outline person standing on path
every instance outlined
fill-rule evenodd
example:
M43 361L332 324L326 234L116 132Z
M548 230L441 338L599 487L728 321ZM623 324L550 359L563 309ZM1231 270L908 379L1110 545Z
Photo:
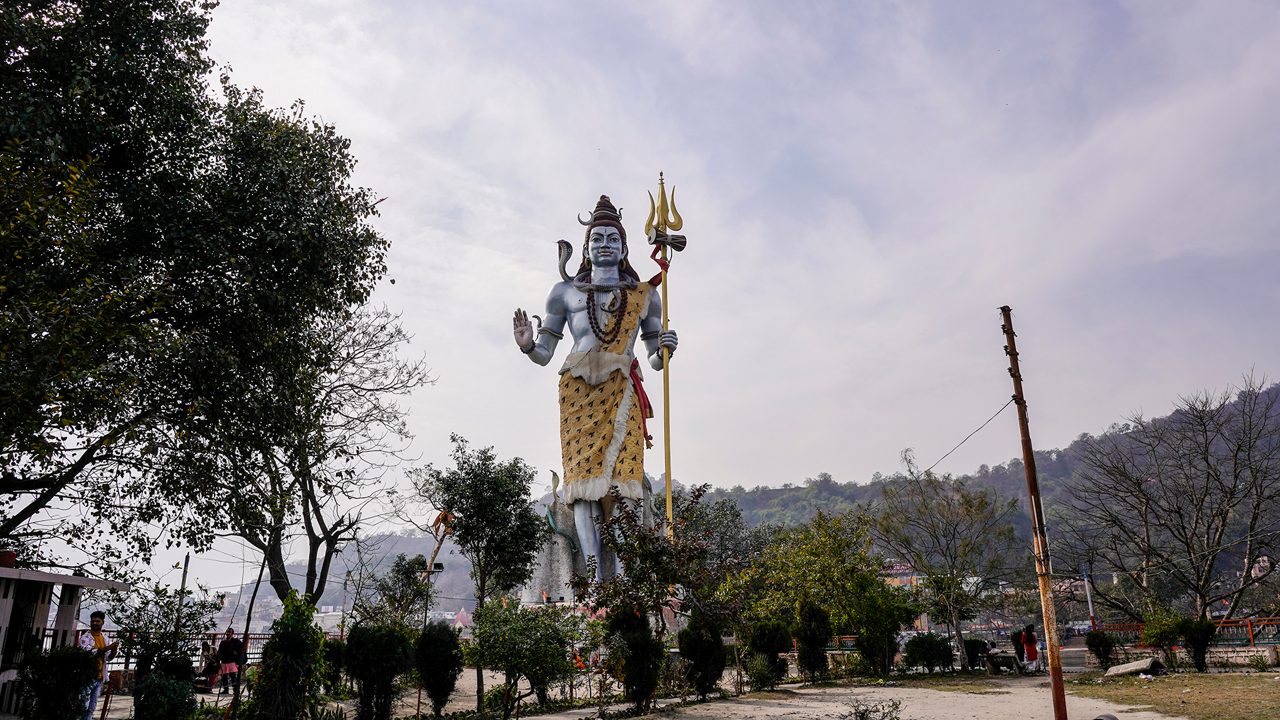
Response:
M1032 625L1028 624L1024 629L1022 633L1022 641L1024 648L1024 655L1030 672L1039 672L1040 668L1038 658L1039 658L1037 642L1037 638Z
M85 690L85 709L84 720L92 720L103 685L108 680L107 660L114 655L119 645L118 641L108 644L102 631L105 621L105 612L96 610L90 614L90 630L80 635L77 643L80 648L94 653L97 661L97 677Z
M239 668L244 649L244 644L239 638L235 637L233 628L228 627L225 633L224 638L219 644L217 653L220 664L220 673L222 677L222 685L221 694L228 694L228 680L238 693L240 683Z

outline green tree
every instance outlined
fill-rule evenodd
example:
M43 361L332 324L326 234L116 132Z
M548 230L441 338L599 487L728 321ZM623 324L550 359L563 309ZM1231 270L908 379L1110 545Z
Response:
M320 693L323 666L322 649L325 634L313 623L314 606L294 593L286 597L282 615L272 623L270 637L263 648L257 683L250 702L245 709L245 717L249 720L294 720L313 706Z
M1023 556L1010 552L1015 540L1012 518L1016 510L1015 500L1001 501L993 490L971 488L965 481L917 469L911 451L901 453L907 471L885 484L878 502L874 526L876 538L896 559L909 565L923 581L923 590L930 605L945 622L956 647L963 647L962 621L969 618L991 598L997 597L1000 584L1012 576L1016 568L1015 559ZM962 669L970 670L967 654L961 653Z
M523 608L515 601L497 601L486 604L477 610L474 620L473 634L478 667L504 672L503 705L499 710L504 720L509 717L522 699L540 693L544 700L550 686L570 676L575 669L570 659L570 633L562 612L556 608ZM530 690L522 692L520 686L521 680L527 680Z
M831 623L828 614L816 603L810 600L802 601L797 611L797 622L794 634L797 645L797 663L801 672L812 682L825 677L828 667L826 648L832 637Z
M430 598L431 586L427 578L427 559L421 555L410 557L400 552L386 572L374 579L367 593L363 593L354 600L353 613L358 619L372 620L410 628L423 628L426 609Z
M902 628L910 623L918 616L920 609L912 600L908 592L904 589L887 585L881 578L862 576L849 590L854 593L850 609L852 620L849 630L856 636L855 645L864 661L880 676L887 676L892 668L894 658L898 650L898 638Z
M792 650L792 635L787 624L778 620L760 620L750 626L746 639L755 657L763 660L767 673L763 674L755 673L752 684L772 689L785 678L787 667L787 661L779 655Z
M455 688L457 680L463 670L463 658L458 631L440 622L429 622L419 636L415 650L415 662L419 677L430 700L435 717L439 718Z
M127 594L113 594L109 616L118 627L117 634L121 641L121 650L135 658L139 677L145 676L157 663L169 658L180 658L189 665L189 658L197 655L199 637L215 628L214 616L223 609L222 595L211 595L203 589L188 589L183 593L169 586L155 585L151 587L139 587Z
M470 561L478 614L489 599L519 587L530 578L537 553L546 535L545 524L533 507L530 491L535 475L535 471L519 458L500 462L492 447L472 451L465 439L456 434L451 436L453 467L446 470L430 467L410 471L417 497L448 516L453 539L460 553ZM483 711L484 695L483 670L476 667L477 709Z
M319 345L315 329L346 315L365 300L381 273L387 244L369 225L376 197L348 183L354 160L334 128L302 119L300 105L288 113L265 109L256 93L243 93L224 78L221 103L209 89L205 33L213 3L184 0L70 0L66 2L21 1L0 6L6 51L0 70L0 127L6 139L0 225L19 229L0 238L7 261L0 271L0 390L6 398L0 415L0 538L22 536L27 551L39 554L54 537L104 563L103 549L147 559L155 545L153 526L199 547L211 542L223 516L219 490L227 477L206 456L226 438L271 437L273 446L296 449L297 408L306 406Z
M655 637L647 612L643 607L619 603L610 607L606 619L605 645L607 652L606 666L612 675L622 683L624 695L633 705L637 714L648 712L659 683L664 651L663 643Z
M679 632L677 638L680 655L686 661L685 670L686 677L701 699L705 699L709 693L715 690L726 665L726 652L720 627L714 620L700 612L694 612L690 617L687 626Z

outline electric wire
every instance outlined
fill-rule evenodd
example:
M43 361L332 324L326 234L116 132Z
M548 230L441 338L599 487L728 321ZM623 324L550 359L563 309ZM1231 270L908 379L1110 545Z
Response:
M926 469L924 472L927 473L931 471L939 464L953 453L996 418L1014 402L1012 398L977 428L970 433L950 450Z

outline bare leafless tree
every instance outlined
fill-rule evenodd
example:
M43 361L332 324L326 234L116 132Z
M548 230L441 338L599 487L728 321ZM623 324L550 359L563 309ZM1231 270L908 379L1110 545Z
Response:
M370 512L389 510L386 474L402 461L410 437L399 400L420 386L433 382L422 360L407 362L398 357L397 350L409 340L396 315L385 309L359 310L350 319L323 329L320 354L306 402L295 408L282 442L276 434L256 435L251 428L235 434L216 454L225 481L218 508L231 532L265 553L271 586L281 599L294 589L316 604L325 592L335 556L356 539ZM291 537L300 542L304 576L299 588L287 572L292 550Z
M1241 385L1220 393L1205 392L1181 398L1173 414L1153 421L1137 416L1086 444L1082 465L1069 483L1070 507L1063 520L1072 561L1092 566L1092 588L1098 601L1136 620L1157 604L1184 605L1202 618L1214 614L1229 618L1249 608L1250 596L1274 584L1280 553L1280 389L1247 375Z
M1026 553L1015 552L1012 518L1017 508L1015 499L1001 500L993 489L972 489L962 480L918 470L909 449L901 454L907 470L886 483L874 511L876 540L900 562L907 563L922 580L925 599L944 619L960 651L962 668L970 669L960 622L971 617L990 600L999 597L1000 584L1011 578L1019 564L1025 567Z

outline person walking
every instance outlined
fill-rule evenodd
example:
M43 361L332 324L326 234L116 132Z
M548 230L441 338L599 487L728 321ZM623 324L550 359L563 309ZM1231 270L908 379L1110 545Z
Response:
M92 720L103 685L108 680L107 660L113 657L119 645L119 640L108 644L102 630L105 623L105 613L101 610L90 613L90 631L81 634L78 640L78 645L81 649L94 653L97 663L97 674L94 682L85 689L85 709L84 720Z
M227 694L229 680L238 694L240 682L239 667L244 649L244 644L239 638L235 637L233 628L228 627L224 635L224 639L219 644L217 652L222 680L221 694Z

